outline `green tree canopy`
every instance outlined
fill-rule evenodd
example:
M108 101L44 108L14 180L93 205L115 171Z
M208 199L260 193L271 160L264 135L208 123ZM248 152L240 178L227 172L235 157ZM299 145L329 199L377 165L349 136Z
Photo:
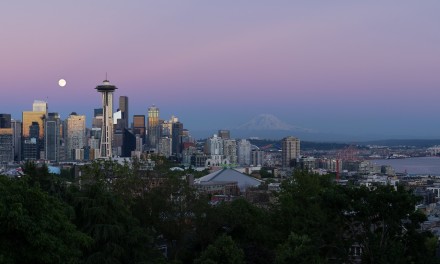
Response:
M91 244L92 240L89 236L77 230L75 226L70 221L71 212L68 206L57 199L48 195L38 187L33 186L29 186L25 180L13 179L9 179L0 175L0 263L77 263L81 261L83 251Z
M93 243L85 252L85 263L146 263L152 259L156 258L160 259L160 255L154 249L153 233L151 229L143 228L139 225L139 221L133 217L130 211L121 198L107 190L103 184L96 183L81 190L72 188L71 193L70 202L75 210L76 216L75 223L79 229L93 238Z
M245 264L244 258L244 254L242 250L236 245L232 238L226 235L222 235L211 245L204 251L202 253L200 257L193 263L200 264L210 263L215 264Z

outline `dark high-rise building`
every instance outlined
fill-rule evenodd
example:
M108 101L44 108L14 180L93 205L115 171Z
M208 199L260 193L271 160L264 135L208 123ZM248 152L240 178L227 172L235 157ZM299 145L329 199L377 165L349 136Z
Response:
M17 120L11 120L11 125L13 137L13 145L14 151L13 149L14 160L17 161L21 161L22 157L22 125L21 121Z
M129 127L129 106L128 97L126 96L120 96L119 99L119 109L121 112L121 117L122 127L128 129Z
M147 133L148 139L148 147L152 149L156 149L158 145L158 141L161 135L160 134L159 112L159 108L158 108L154 105L148 108L148 135Z
M37 122L32 122L30 126L28 128L28 136L24 137L24 140L22 145L23 149L22 154L23 152L23 159L26 160L35 160L40 158L40 144L41 140L39 139L40 131L40 124Z
M24 139L22 146L23 150L22 151L23 156L23 160L36 160L39 153L39 150L37 140L36 138L27 138L29 139Z
M139 135L141 139L145 142L146 129L145 120L145 115L134 115L133 118L133 134L135 135Z
M32 138L39 138L40 132L40 126L38 122L32 122L32 123L29 128L29 137Z
M131 152L135 150L136 148L136 139L135 135L128 130L129 129L124 129L123 132L123 141L121 157L131 157Z
M92 152L91 156L95 157L95 152L100 149L100 141L102 134L103 116L103 112L102 108L97 108L99 109L94 109L94 116L92 120L92 128L91 128L89 141L88 143L90 147L90 152ZM99 154L96 155L99 156Z
M13 131L11 127L11 115L9 114L0 114L0 162L10 162L14 160L13 141Z
M103 114L103 108L95 108L94 111L94 117L102 116Z
M11 128L11 114L0 114L0 128Z
M113 147L113 156L122 156L122 149L124 141L124 129L122 128L115 128L114 131L112 149Z
M183 125L181 122L177 122L172 124L172 153L177 155L181 153L182 152L181 143L181 137L183 133Z
M44 132L45 138L45 159L52 161L59 161L59 155L61 140L61 131L60 127L61 123L58 113L49 113L45 121L45 134Z

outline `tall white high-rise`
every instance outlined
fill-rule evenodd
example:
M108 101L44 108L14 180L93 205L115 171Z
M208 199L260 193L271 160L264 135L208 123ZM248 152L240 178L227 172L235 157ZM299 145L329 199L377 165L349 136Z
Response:
M238 164L241 166L249 166L251 163L251 144L248 140L244 139L242 139L238 141L237 146L237 154Z
M101 133L102 133L101 140L100 149L100 153L101 157L106 158L110 158L112 155L113 126L113 93L117 87L111 84L108 80L104 80L102 84L97 86L95 89L102 94L103 123Z
M225 158L229 160L230 164L236 165L237 163L237 143L235 139L223 139L223 149Z
M33 112L45 112L46 115L48 111L48 105L46 101L36 100L34 100L33 107Z
M297 138L290 136L289 136L282 139L282 166L285 167L294 167L294 163L300 156L300 140Z
M222 139L215 134L214 133L213 137L207 139L206 143L205 144L205 153L212 156L223 156L223 151L224 153L223 146L223 139Z

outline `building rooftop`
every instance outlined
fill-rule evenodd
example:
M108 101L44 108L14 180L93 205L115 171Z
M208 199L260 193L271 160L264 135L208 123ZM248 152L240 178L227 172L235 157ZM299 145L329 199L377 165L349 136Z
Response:
M246 191L246 188L259 186L261 183L261 181L255 178L239 172L233 169L227 168L217 171L195 180L195 184L201 184L207 182L236 182L241 192Z

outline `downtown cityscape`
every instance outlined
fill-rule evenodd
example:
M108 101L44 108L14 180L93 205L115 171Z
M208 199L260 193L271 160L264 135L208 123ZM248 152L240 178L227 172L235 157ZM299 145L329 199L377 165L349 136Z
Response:
M190 0L181 2L133 1L124 3L113 0L69 3L50 1L39 3L25 2L0 3L3 42L0 51L0 219L0 263L278 263L440 263L440 128L437 111L440 82L437 71L440 64L439 2L432 0L417 3L413 1L356 3L339 0L330 2L259 1L209 2Z

